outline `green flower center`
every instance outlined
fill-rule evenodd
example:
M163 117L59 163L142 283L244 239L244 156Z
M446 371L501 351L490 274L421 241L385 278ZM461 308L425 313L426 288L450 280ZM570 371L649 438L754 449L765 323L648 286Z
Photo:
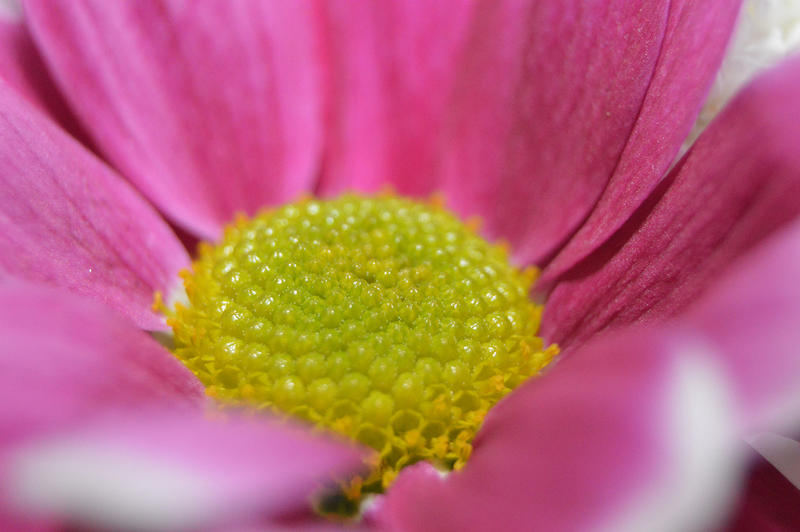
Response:
M386 487L402 467L426 459L445 469L459 468L470 455L472 439L488 409L521 382L539 372L557 352L555 345L547 348L536 334L542 309L528 298L536 270L521 271L509 265L505 247L490 244L436 203L425 204L389 195L369 198L349 195L328 201L304 200L232 224L218 245L202 245L191 272L182 272L189 304L168 312L175 339L175 354L201 379L210 395L221 400L252 405L291 414L347 436L379 451L370 475L350 482L350 495L357 499L361 488L379 490Z

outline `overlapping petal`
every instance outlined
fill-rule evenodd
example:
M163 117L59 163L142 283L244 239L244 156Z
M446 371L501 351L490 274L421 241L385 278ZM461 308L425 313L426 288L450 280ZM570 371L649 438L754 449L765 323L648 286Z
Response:
M792 285L800 264L799 225L739 263L738 259L796 217L800 180L798 108L793 88L800 84L800 60L771 72L742 95L627 224L622 225L656 184L689 129L728 38L739 2L454 2L422 7L412 3L242 4L180 2L119 4L88 1L58 4L29 0L26 11L48 63L103 154L174 220L201 236L212 237L235 210L252 210L310 188L321 170L323 194L351 185L364 190L388 181L410 195L443 189L460 212L484 216L489 234L510 239L521 262L547 261L577 228L578 233L545 272L545 282L559 281L550 297L542 332L575 353L544 377L521 388L491 412L467 469L443 479L421 464L403 473L376 513L378 523L390 529L528 528L699 529L721 522L746 462L733 441L753 428L794 427L800 408L800 364L792 348L799 343L800 291ZM232 521L243 528L301 504L321 478L357 467L358 452L256 419L213 420L171 409L174 402L202 403L200 385L153 341L91 304L18 285L0 286L0 298L21 309L0 332L15 351L36 354L22 363L1 358L13 383L1 394L30 398L5 430L1 443L78 422L74 430L31 445L7 458L5 482L21 494L17 502L48 517L114 527L191 527ZM147 309L153 289L164 289L186 258L169 229L114 175L1 85L0 133L8 150L0 158L0 182L13 194L0 203L0 263L7 272L81 292L126 312L142 327L156 327L159 321ZM734 262L738 266L676 325L619 333L583 344L598 332L672 316L705 294L712 282ZM170 409L133 414L126 407L148 399ZM35 337L34 313L52 304L41 324L49 333ZM54 410L51 392L75 397ZM12 82L24 95L31 84L23 76ZM43 383L41 398L19 384ZM113 411L99 408L110 397Z
M487 2L487 10L476 22L475 38L469 44L469 62L454 96L458 106L447 134L455 141L445 160L446 188L459 210L474 206L487 221L487 233L510 240L517 261L543 263L585 219L610 181L609 200L622 194L619 188L637 191L622 208L613 203L614 216L622 217L634 208L661 175L677 151L693 121L719 63L739 2L720 1L708 2L570 2L548 1L544 2ZM697 31L706 37L699 47Z
M122 408L146 408L150 405L166 404L186 408L202 409L205 395L202 384L176 359L153 339L122 317L102 306L59 290L8 280L0 284L0 336L3 340L0 346L0 450L15 442L82 423L93 416Z
M51 289L13 282L0 284L0 430L0 517L26 509L28 517L38 515L44 524L52 517L120 529L158 529L193 526L222 519L238 520L289 511L305 504L313 488L359 466L363 457L356 449L324 438L312 437L305 430L257 417L247 418L238 414L203 417L205 398L202 385L182 364L146 334L100 305Z
M800 79L800 61L794 59L762 76L741 93L706 131L650 199L604 246L578 266L563 276L550 296L542 325L542 332L546 337L567 347L581 342L600 331L674 315L699 296L734 260L800 214L800 154L795 140L800 138L800 103L796 92Z
M682 318L704 331L713 340L715 347L725 359L729 380L734 384L740 403L739 409L746 416L748 433L768 430L799 430L800 416L800 357L796 348L800 343L800 286L797 282L800 265L800 224L796 223L782 231L751 254L729 275L713 286L707 297ZM747 270L747 275L737 274L740 269Z
M204 238L216 237L222 224L229 222L237 211L252 212L264 206L286 200L309 188L315 179L321 151L321 86L315 57L317 42L311 2L230 2L223 0L198 3L180 0L161 2L115 2L97 1L55 2L26 1L25 14L34 37L59 86L102 153L153 202L173 220Z
M468 529L541 530L701 530L723 517L729 497L737 488L737 451L729 446L735 430L735 416L725 383L711 358L695 350L690 339L654 332L638 332L589 344L577 356L565 361L547 375L520 388L492 410L475 442L475 449L465 469L444 479L412 471L407 478L401 477L378 509L377 519L390 530L464 530Z
M784 475L762 457L754 455L747 482L743 488L742 493L726 529L730 532L783 532L800 529L800 514L797 510L800 506L800 490L789 481Z
M155 329L164 327L161 319L151 310L155 290L169 291L177 281L176 272L188 264L188 256L174 234L150 206L125 182L7 85L0 80L0 138L4 147L0 153L0 272L55 286L94 298L127 315L142 327Z
M740 1L686 1L671 3L662 46L656 66L635 125L605 189L587 219L550 264L543 274L543 279L554 278L586 256L620 228L653 189L674 159L694 122L720 64L740 8Z
M440 187L439 166L445 138L443 130L451 95L475 17L479 16L478 3L462 0L447 0L439 2L410 2L402 0L379 2L354 2L336 0L321 3L324 27L326 57L331 87L324 171L319 187L320 193L335 193L350 187L365 191L373 190L386 183L392 183L403 194L428 194Z
M315 435L300 428L262 418L246 418L236 415L210 420L199 415L148 412L128 414L20 448L6 461L6 481L16 492L12 498L20 508L31 514L55 515L65 520L116 530L137 530L208 529L217 524L259 523L262 527L274 517L305 507L314 491L333 484L337 476L349 474L361 467L363 454L349 445Z
M48 72L24 22L20 19L8 19L0 17L0 76L11 86L35 104L74 136L82 141L87 141L73 114L69 109L63 97L58 90Z
M562 2L446 2L426 7L413 2L294 4L270 5L264 13L244 13L256 3L225 10L222 3L187 11L177 0L161 11L146 2L135 7L78 1L57 8L31 0L27 10L35 36L68 97L105 154L170 216L204 236L210 236L236 209L252 210L265 203L283 200L313 183L314 171L323 170L319 191L325 193L352 186L368 190L390 181L403 193L418 194L445 189L452 205L465 214L480 214L488 220L487 233L510 240L520 261L543 261L585 219L613 174L612 184L591 226L590 248L600 242L642 200L673 157L693 119L721 57L739 2L566 3ZM210 81L230 59L233 48L249 51L221 89ZM250 62L269 65L271 76L246 78ZM572 263L590 249L571 250L563 261ZM227 30L209 33L210 19ZM616 208L619 197L625 198L625 209ZM322 148L322 120L327 137ZM163 38L150 39L153 30Z
M196 378L154 341L123 318L103 307L59 291L6 280L0 284L0 431L0 529L11 532L15 531L62 530L58 522L47 516L21 515L7 505L16 491L8 482L8 456L19 444L78 426L99 415L109 415L124 408L148 410L155 405L168 405L172 408L200 410L205 403L203 390Z
M438 2L435 9L412 2L346 3L327 4L333 93L328 149L321 191L330 192L350 186L368 190L388 181L406 194L422 194L444 189L451 205L464 214L479 214L487 220L487 233L509 239L518 259L524 262L544 260L585 219L613 174L607 202L625 195L625 209L613 205L613 221L601 209L603 232L634 209L665 170L687 133L718 65L738 8L738 2L465 2Z
M413 472L391 492L377 517L400 529L430 520L434 529L454 529L469 524L524 530L523 523L536 523L544 529L604 529L695 530L721 523L748 459L742 440L756 431L787 430L794 434L800 427L800 359L797 355L800 294L796 281L800 263L800 222L795 222L762 244L727 273L688 313L666 325L628 328L583 344L549 373L526 384L493 409L476 441L474 455L464 470L443 480ZM437 509L449 504L459 511L445 514ZM769 460L776 454L762 450Z

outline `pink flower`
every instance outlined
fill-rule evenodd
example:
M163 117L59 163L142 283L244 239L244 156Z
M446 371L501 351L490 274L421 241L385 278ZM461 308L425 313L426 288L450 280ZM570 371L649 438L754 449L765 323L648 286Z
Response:
M360 451L260 417L222 420L205 414L202 385L144 331L164 328L151 306L154 291L168 291L190 257L165 219L192 237L213 239L235 212L287 201L303 191L329 195L350 187L368 192L388 183L410 196L443 191L451 208L485 218L487 236L507 238L519 263L543 267L539 296L547 298L542 334L562 347L563 358L551 372L524 385L491 411L465 470L442 479L423 464L406 469L363 524L394 530L571 530L592 528L664 530L799 526L788 505L797 503L797 490L750 448L797 432L800 406L800 221L800 60L789 60L755 81L738 96L671 170L671 163L697 115L734 24L739 4L730 0L406 2L52 2L26 1L24 22L3 25L0 59L0 265L5 276L0 289L0 529L57 529L65 516L115 528L290 526L304 519L305 498L317 481L358 466Z

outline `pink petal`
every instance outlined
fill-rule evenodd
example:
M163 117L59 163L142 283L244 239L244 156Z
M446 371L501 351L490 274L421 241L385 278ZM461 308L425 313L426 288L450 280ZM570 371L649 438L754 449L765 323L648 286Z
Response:
M93 302L49 288L6 281L0 284L0 452L13 443L85 422L93 416L123 408L146 408L150 405L181 405L200 410L205 401L202 385L182 364L148 335L136 328L124 318Z
M729 497L736 488L740 463L735 438L735 419L723 376L709 354L696 350L691 336L652 332L619 335L586 345L580 355L564 361L545 376L518 389L491 411L475 443L474 453L464 469L443 479L426 473L423 466L400 476L377 511L377 520L389 530L706 530L723 517Z
M4 83L0 81L0 215L0 272L63 288L98 300L127 315L143 328L163 328L162 319L151 309L154 290L169 291L176 282L178 270L188 264L186 252L171 231L147 203L122 180Z
M202 385L181 363L143 332L101 306L49 288L9 282L0 283L0 477L0 523L9 524L9 516L29 528L34 523L66 520L118 529L160 529L230 519L237 520L292 510L307 503L307 495L319 484L360 466L362 455L353 448L323 439L314 439L306 431L255 416L216 414L215 420L202 417L205 400Z
M759 458L752 466L748 478L747 483L734 512L733 516L725 529L730 532L774 532L800 530L800 490L789 482L779 471L763 458Z
M800 151L796 148L800 137L800 102L796 96L800 86L800 61L795 59L764 75L742 92L704 133L687 156L680 162L651 198L616 235L594 254L563 277L549 297L542 325L542 333L549 339L568 347L580 343L596 333L633 323L657 320L674 315L695 299L735 260L800 213Z
M420 2L393 0L378 2L355 2L335 0L323 3L327 34L326 63L331 71L329 135L324 172L318 189L323 193L335 193L350 187L360 190L374 190L387 182L394 185L404 194L425 195L441 187L438 169L443 140L443 123L452 89L477 7L476 3L459 0Z
M22 20L13 20L0 18L0 76L10 85L52 118L74 136L85 142L85 136L72 113L50 77L27 29Z
M706 295L679 317L681 323L700 333L704 349L710 350L724 368L727 380L736 397L742 430L750 444L776 465L788 457L789 461L781 470L800 487L800 446L797 442L768 434L774 431L787 431L794 433L800 430L800 358L797 353L797 346L800 342L800 287L796 282L800 264L800 219L776 233L735 264L709 290ZM775 445L777 440L791 443L788 447Z
M666 530L707 529L724 518L726 507L748 458L741 451L739 439L756 431L800 430L800 357L796 356L800 335L800 287L795 283L800 266L800 220L763 243L728 272L688 313L661 328L628 328L581 345L549 373L524 385L492 410L475 443L475 452L464 470L443 480L430 476L423 467L401 477L377 512L378 521L399 530L432 521L431 529L458 529L472 524L478 528L568 530L592 528ZM747 440L794 483L800 483L800 443L783 438L780 448L762 435Z
M739 2L568 2L552 0L531 2L437 2L435 10L415 2L327 3L334 88L331 141L320 190L329 193L350 186L369 190L389 181L402 192L418 195L444 189L451 205L463 214L478 214L486 219L488 235L510 240L519 261L544 260L585 219L613 174L615 196L620 186L638 190L626 208L632 210L668 166L689 129L718 63Z
M217 237L221 225L230 221L236 211L252 212L268 204L284 201L311 187L321 151L320 86L315 63L316 39L310 2L190 2L178 0L163 2L115 2L99 1L53 2L32 0L25 4L31 30L57 82L103 154L169 217L202 237Z
M720 0L696 2L672 2L660 55L635 125L608 183L589 217L543 273L543 279L554 278L588 255L618 230L653 189L676 156L680 147L694 122L720 64L740 7L740 1Z
M33 520L22 518L16 515L9 515L3 514L0 508L0 528L5 532L61 532L62 530L58 524L46 519L38 520Z
M800 358L797 347L800 343L800 285L797 281L800 268L800 220L778 233L743 259L712 287L707 296L697 303L682 319L704 332L724 359L729 378L735 386L750 432L781 429L798 430L800 421Z
M486 218L488 235L509 239L517 261L544 263L585 220L611 179L610 200L621 194L618 187L637 191L624 208L615 203L611 205L615 215L627 216L664 172L678 150L695 117L720 60L739 2L726 0L707 2L635 2L625 1L586 2L528 1L524 7L504 8L495 2L476 24L475 38L470 42L470 61L453 96L457 103L451 131L456 140L445 161L447 189L455 206ZM697 39L704 38L696 56Z
M292 509L307 506L313 491L361 467L364 455L354 447L326 438L312 436L309 431L266 418L233 415L218 419L209 419L199 415L147 412L120 417L21 447L8 459L6 482L14 491L12 503L33 516L53 516L92 527L129 530L209 529L215 525L263 521Z

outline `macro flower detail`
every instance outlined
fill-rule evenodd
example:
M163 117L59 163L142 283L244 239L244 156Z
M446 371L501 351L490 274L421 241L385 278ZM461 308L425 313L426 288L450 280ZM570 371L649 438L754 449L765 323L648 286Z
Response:
M362 490L382 492L403 466L425 459L447 470L462 468L471 452L471 440L489 408L510 391L545 367L558 351L536 336L542 308L528 299L536 271L521 272L508 265L506 249L490 245L440 207L387 196L372 198L346 196L330 201L304 200L249 219L243 217L226 231L218 246L202 245L191 270L183 273L188 303L167 311L174 334L174 353L197 375L214 398L276 409L335 430L380 452L380 460L366 478L349 481L351 494L356 499Z
M370 530L747 530L754 523L796 528L797 479L766 443L792 443L800 427L800 359L797 355L799 310L800 59L785 58L741 88L678 159L717 73L737 20L741 2L726 0L444 0L440 2L303 0L295 2L24 0L18 18L0 22L0 529L246 530L341 526L314 512L319 495L353 477L388 488L365 501L351 526ZM327 223L314 215L349 203L373 213L317 240ZM505 349L508 359L490 367L488 380L460 379L463 360L473 360L472 329L482 362ZM449 400L447 436L414 432L414 422ZM408 270L417 247L384 250L398 241L420 243L425 259ZM432 308L442 304L454 311L466 299L464 322ZM431 367L444 383L417 386ZM272 412L272 402L319 426ZM243 368L266 352L267 369ZM420 216L392 226L403 208ZM314 292L331 281L327 299ZM502 281L489 283L488 264Z

